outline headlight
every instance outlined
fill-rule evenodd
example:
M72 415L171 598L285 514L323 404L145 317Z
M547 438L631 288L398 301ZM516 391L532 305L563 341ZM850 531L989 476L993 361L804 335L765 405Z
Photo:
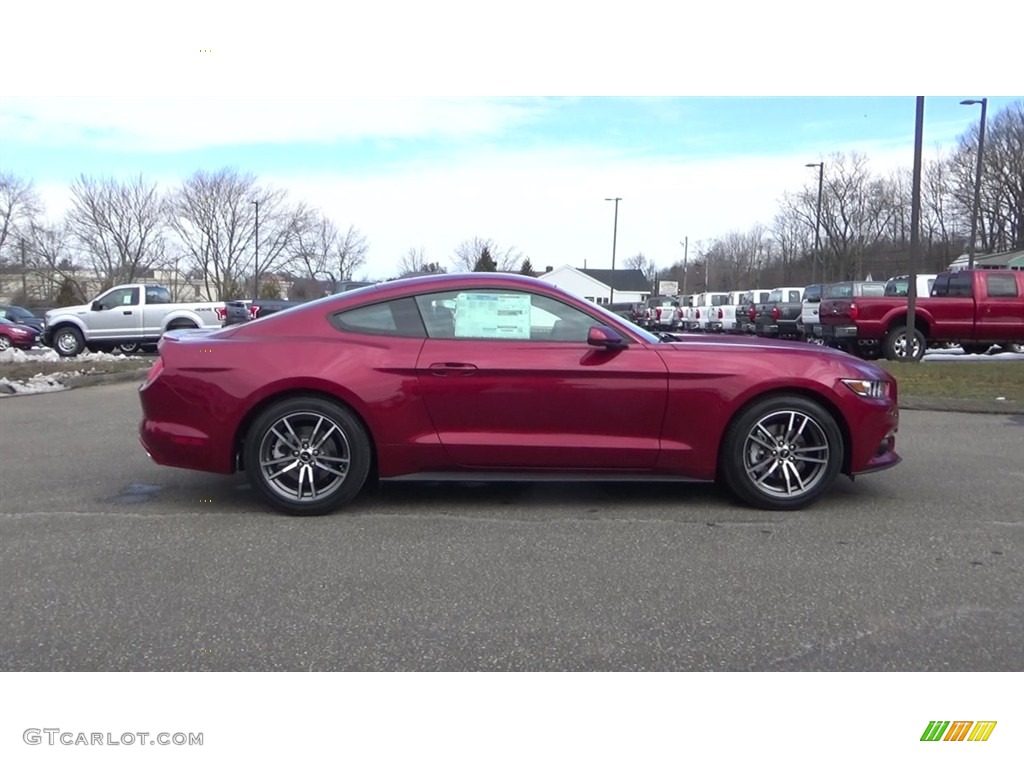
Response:
M842 382L856 394L864 397L876 399L886 399L889 395L889 383L881 380L867 380L843 379Z

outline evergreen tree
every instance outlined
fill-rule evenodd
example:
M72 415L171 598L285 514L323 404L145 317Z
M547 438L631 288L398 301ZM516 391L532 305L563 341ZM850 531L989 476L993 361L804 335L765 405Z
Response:
M480 256L477 260L473 269L474 272L497 272L497 265L490 252L489 248L485 247L482 251Z
M530 257L526 257L523 262L519 272L524 275L530 276L534 276L534 270L531 262L529 258Z

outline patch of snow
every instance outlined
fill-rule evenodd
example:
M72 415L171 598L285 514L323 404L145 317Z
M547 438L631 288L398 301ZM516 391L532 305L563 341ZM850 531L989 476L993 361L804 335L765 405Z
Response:
M11 381L5 377L0 379L0 385L4 390L8 389L13 390L13 394L33 394L43 392L61 391L68 389L62 382L72 374L59 373L57 374L38 374L28 379L21 381Z
M60 356L55 350L47 348L39 350L34 350L27 352L19 349L11 348L0 352L0 363L41 362L58 362L75 363L95 361L107 361L137 359L142 359L141 356L134 355L128 356L121 353L97 352L84 352L74 357L66 358Z

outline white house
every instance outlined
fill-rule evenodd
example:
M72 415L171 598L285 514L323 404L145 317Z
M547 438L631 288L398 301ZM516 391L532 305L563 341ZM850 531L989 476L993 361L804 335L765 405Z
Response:
M537 275L537 279L544 280L580 297L598 304L621 303L638 303L647 299L651 294L651 286L641 270L633 269L620 270L582 269L566 265L558 268L550 268L543 273Z

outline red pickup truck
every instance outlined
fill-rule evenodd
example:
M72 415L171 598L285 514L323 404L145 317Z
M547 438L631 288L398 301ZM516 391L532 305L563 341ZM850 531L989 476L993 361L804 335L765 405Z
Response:
M888 359L904 358L909 353L920 360L927 346L942 342L958 343L968 352L983 352L995 343L1008 348L1024 343L1024 271L1006 270L965 270L937 275L930 296L918 298L916 304L914 342L908 345L907 298L898 296L842 298L825 299L821 302L819 316L825 343L867 357L883 354Z

